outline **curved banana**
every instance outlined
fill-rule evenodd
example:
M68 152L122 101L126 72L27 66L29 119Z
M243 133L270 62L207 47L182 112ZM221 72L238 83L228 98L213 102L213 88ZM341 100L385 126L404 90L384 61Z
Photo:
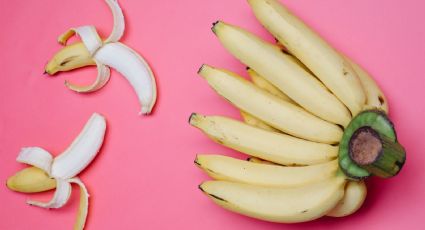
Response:
M59 72L64 71L68 71L87 66L97 65L93 59L87 49L82 42L76 42L76 43L68 45L64 47L55 54L47 64L45 68L45 72L50 75L54 75Z
M157 96L156 87L156 83L153 72L146 61L138 53L121 43L117 42L115 43L110 43L105 45L95 54L94 58L104 64L113 68L122 74L130 83L134 88L137 95L142 106L140 114L149 114L156 102Z
M247 161L255 163L261 164L274 165L283 166L285 165L280 165L276 163L265 160L255 157L249 157L248 156Z
M283 134L264 130L248 125L238 121L223 117L217 116L205 116L193 113L189 120L191 125L198 128L213 140L225 146L247 154L284 165L308 165L326 162L335 159L338 153L338 147L326 144L313 142L308 141Z
M292 103L294 104L296 103L285 94L265 79L262 77L252 69L248 67L247 68L247 72L251 79L254 85L259 86L257 87L261 88L277 97L281 98L281 99ZM280 131L276 129L250 114L243 111L240 111L242 117L245 123L249 124L253 126L257 127L270 131Z
M215 23L212 29L224 47L238 59L246 65L253 69L282 91L298 104L315 115L325 120L344 126L348 124L351 119L350 113L344 105L331 93L324 87L322 83L301 67L274 45L267 43L258 37L241 28L220 21Z
M387 100L384 94L375 81L366 70L353 61L347 57L346 58L347 62L349 62L358 75L366 95L366 101L365 105L363 109L365 110L368 109L372 109L376 108L384 111L388 114L389 110L388 109L388 105Z
M251 68L247 68L247 72L253 83L253 84L277 97L278 97L281 99L291 103L296 104L296 103L280 90L252 69Z
M261 164L219 155L196 155L195 163L211 177L217 180L222 180L247 184L284 187L292 187L301 186L327 179L335 175L338 168L338 164L337 160L315 165L307 166L289 167L274 165Z
M332 210L326 214L326 216L335 217L341 217L350 215L356 212L362 205L366 197L367 193L367 189L366 185L364 181L347 181L344 191L344 196ZM257 158L253 157L249 157L247 161L260 164L269 165L276 165L275 163ZM212 177L215 179L217 178Z
M54 195L50 201L46 202L35 201L31 200L27 201L28 204L44 208L60 208L66 204L72 192L71 184L76 183L80 188L80 205L74 229L83 229L87 217L88 207L88 192L82 181L75 176L87 167L97 154L103 142L106 129L106 122L103 116L95 113L90 118L78 136L64 152L55 158L47 151L38 147L33 147L23 148L16 161L34 166L24 169L8 179L7 186L12 190L26 192L37 192L44 191L56 188Z
M340 139L342 135L342 131L340 127L318 118L299 107L288 102L282 100L260 89L244 79L228 71L211 67L207 65L203 65L199 70L199 74L207 80L208 84L222 96L240 109L247 112L256 117L262 120L268 124L284 132L304 139L325 143L337 143ZM249 94L249 99L246 98Z
M357 211L362 205L366 197L367 193L367 189L364 181L350 181L346 184L344 197L342 199L331 211L326 214L327 216L336 217L342 217L350 215Z
M75 35L79 35L83 43L78 43L66 46L63 49L56 53L46 66L45 72L52 75L60 71L67 71L89 65L97 64L98 72L96 80L91 85L77 85L66 81L65 84L68 88L76 92L83 93L93 92L101 88L108 82L110 74L108 66L112 67L122 74L129 82L132 86L138 97L141 106L141 110L140 114L149 114L156 102L156 83L153 72L148 64L138 53L126 46L118 42L122 36L124 31L125 25L124 17L121 9L116 0L105 0L112 12L114 19L114 25L113 30L108 38L103 41L98 34L94 26L84 26L69 29L59 36L58 40L60 44L65 45L68 39Z
M53 160L51 174L54 178L58 178L67 179L74 177L87 167L93 160L98 153L103 143L104 137L106 130L106 121L102 115L95 113L90 118L80 133L67 149Z
M233 182L221 181L209 181L202 183L199 187L203 192L217 204L224 208L237 213L251 217L272 222L287 223L295 223L308 221L316 219L325 215L341 200L344 194L344 187L345 181L344 177L339 176L333 178L304 186L289 188L285 188L251 185Z
M240 112L241 116L246 124L263 129L269 131L276 132L280 132L280 130L278 130L269 125L257 118L241 110Z
M348 62L334 49L325 41L286 8L276 0L248 0L249 3L256 17L265 28L270 32L295 56L304 64L350 109L353 116L361 111L366 100L366 98L357 74Z
M12 190L17 192L28 193L33 193L47 191L56 188L56 180L52 178L44 171L36 167L28 167L19 171L14 175L8 178L6 184L8 188Z

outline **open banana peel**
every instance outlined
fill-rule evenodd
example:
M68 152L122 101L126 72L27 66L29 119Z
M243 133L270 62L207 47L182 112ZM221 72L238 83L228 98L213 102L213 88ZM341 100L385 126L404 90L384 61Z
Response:
M98 70L97 78L91 85L78 85L65 80L65 86L74 91L80 93L87 93L99 90L107 83L110 77L110 73L109 66L120 72L126 78L133 88L136 93L141 106L140 114L149 114L154 106L156 101L156 84L153 72L147 62L135 51L123 44L119 42L124 32L125 26L124 16L117 0L105 0L113 13L114 23L113 29L109 37L103 40L98 34L94 26L83 26L76 28L72 28L66 31L58 37L58 42L64 47L55 54L45 67L45 73L52 75L62 71L68 71L86 66L96 65ZM81 38L81 42L77 42L73 44L67 45L67 40L76 34Z
M66 204L71 194L71 185L76 183L80 188L80 204L74 229L78 230L84 228L88 212L89 195L84 183L76 176L82 171L91 163L98 153L102 145L106 129L106 122L104 117L95 112L88 121L81 132L66 150L54 158L49 152L39 147L28 147L22 149L17 158L18 162L30 165L30 167L25 168L9 178L6 184L8 188L16 192L29 193L41 192L56 189L53 198L47 202L28 200L27 203L31 205L43 208L54 209L60 208Z
M373 175L388 178L398 174L406 159L405 151L398 141L394 127L388 116L388 104L385 96L371 76L360 66L336 50L276 0L247 0L259 22L277 39L278 44L271 44L242 28L220 21L214 23L212 30L225 49L246 66L252 82L229 71L203 64L198 73L217 93L239 109L244 122L220 116L209 116L193 113L188 122L200 130L217 143L249 155L248 161L217 155L198 154L194 163L214 180L202 183L198 188L214 202L227 210L262 220L284 223L293 223L310 221L324 216L341 217L353 214L362 206L368 192L364 180Z

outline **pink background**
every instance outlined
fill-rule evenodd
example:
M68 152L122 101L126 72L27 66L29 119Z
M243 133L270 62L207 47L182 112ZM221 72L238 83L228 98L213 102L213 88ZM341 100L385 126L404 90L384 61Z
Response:
M47 61L60 47L56 42L56 36L71 27L93 24L104 37L109 34L112 24L111 14L104 1L0 0L0 18L3 22L0 39L0 62L2 67L0 87L0 180L4 182L8 177L25 166L14 161L20 149L25 146L40 146L58 155L73 139L93 112L100 112L108 118L108 130L105 144L97 159L80 175L91 193L90 210L87 229L306 229L314 228L375 229L425 229L423 208L425 204L424 161L425 76L424 71L425 49L425 2L420 0L375 0L328 0L324 1L302 0L289 0L283 1L336 47L364 66L373 74L385 92L390 102L390 114L397 128L400 142L407 148L408 156L404 170L395 178L389 180L371 179L369 183L369 194L364 205L358 213L342 219L325 218L305 224L289 225L268 223L233 214L216 206L198 190L197 185L208 178L193 164L195 154L204 152L242 156L209 140L197 130L188 125L187 120L191 112L239 117L237 110L214 93L195 72L203 62L244 73L244 67L224 50L210 31L211 23L219 19L245 27L267 39L272 40L257 22L244 0L230 1L223 0L205 1L194 0L160 1L120 0L127 20L127 31L122 41L141 53L151 63L158 81L159 99L154 114L149 117L137 117L139 106L135 95L124 78L114 71L108 85L98 92L87 95L79 95L66 89L63 84L65 78L81 83L93 81L96 71L94 67L61 74L53 79L43 75L43 68ZM48 200L53 192L33 195L12 192L0 185L0 229L72 229L79 199L76 187L69 203L60 210L46 210L25 205L26 198Z

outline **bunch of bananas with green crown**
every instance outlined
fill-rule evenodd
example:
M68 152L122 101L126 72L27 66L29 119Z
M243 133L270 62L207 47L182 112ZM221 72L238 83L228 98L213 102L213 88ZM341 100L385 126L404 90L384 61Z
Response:
M250 155L247 161L219 155L197 155L195 163L213 179L198 186L212 201L226 209L251 217L268 221L286 223L306 222L325 216L340 217L349 215L357 211L364 202L367 192L364 180L373 175L385 178L394 176L401 170L406 158L404 148L398 143L393 125L388 116L388 106L385 96L367 72L351 60L333 48L311 29L276 0L247 0L257 19L277 40L278 44L271 44L243 29L220 21L213 24L212 30L224 47L247 67L251 82L227 70L205 65L200 68L198 72L218 94L240 109L244 122L220 116L206 116L194 113L189 120L190 124L198 128L216 142L233 149Z

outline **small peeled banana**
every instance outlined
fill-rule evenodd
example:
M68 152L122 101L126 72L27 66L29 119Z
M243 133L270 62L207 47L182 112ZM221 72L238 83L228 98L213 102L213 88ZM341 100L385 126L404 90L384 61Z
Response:
M42 192L47 190L56 189L53 197L49 202L43 202L31 200L26 201L28 204L44 208L60 208L66 204L72 192L71 184L77 184L80 188L80 204L74 229L83 229L86 221L88 210L88 200L89 194L83 182L76 176L90 164L98 153L102 145L106 129L106 121L100 114L94 113L84 127L78 136L65 151L55 157L45 150L39 147L27 147L22 149L17 158L17 161L31 166L24 169L18 172L7 180L7 187L14 191L28 193Z
M45 68L45 72L51 76L61 71L67 71L86 66L97 65L98 73L95 82L89 85L78 85L65 80L65 84L68 88L76 92L83 93L93 92L101 88L108 82L110 75L109 67L113 68L122 74L130 83L137 95L141 106L141 114L149 114L154 106L156 101L156 82L152 71L148 63L137 52L125 45L119 42L124 32L125 26L124 16L117 0L105 0L112 12L114 20L114 27L108 39L102 40L98 34L94 26L83 26L76 28L71 28L59 36L58 42L65 46L55 54L48 63ZM79 35L82 41L73 44L67 45L67 40L76 34Z

